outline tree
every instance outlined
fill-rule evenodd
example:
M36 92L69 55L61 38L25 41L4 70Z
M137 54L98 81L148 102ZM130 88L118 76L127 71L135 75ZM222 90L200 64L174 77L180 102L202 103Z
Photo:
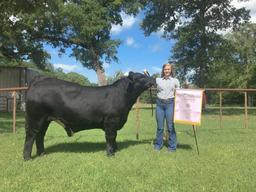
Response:
M142 27L146 35L150 34L163 28L164 33L163 37L168 38L166 39L174 38L176 41L171 58L173 60L177 63L178 67L177 74L181 77L185 77L188 73L193 83L200 87L206 86L209 80L210 67L214 60L214 50L220 46L223 43L222 38L217 32L228 28L237 29L240 24L249 20L249 12L243 8L237 9L232 6L229 0L212 0L200 1L196 0L192 1L188 0L177 1L159 0L150 0L144 8L145 12L145 17L142 24Z
M50 71L44 73L48 76L49 76L53 77L67 81L77 83L84 86L91 86L92 84L86 77L80 74L74 72L64 73L62 69L61 68L57 68L57 69Z
M81 39L87 39L87 47L79 46L75 46L73 49L73 55L86 67L93 70L97 72L98 80L100 85L106 85L107 83L103 67L103 60L108 63L112 61L119 61L116 55L117 51L116 48L121 44L120 40L112 40L110 37L110 31L113 24L122 24L121 11L130 14L135 14L138 12L141 5L138 1L134 0L103 0L105 1L100 0L96 1L79 1L79 3L69 3L69 6L78 11L71 12L69 10L67 13L73 15L70 17L75 17L79 21L83 20L84 16L80 18L81 13L79 13L80 10L83 14L86 10L89 20L85 23L78 23L75 28L75 34ZM91 31L88 36L84 31L84 27L88 22L91 23L91 28L96 27L96 29ZM98 22L98 26L94 24ZM77 10L77 6L79 9Z
M135 0L130 1L126 0L46 0L30 1L32 0L7 0L0 3L0 15L3 19L3 23L0 27L0 39L2 43L0 46L0 60L6 59L19 61L32 61L41 69L47 68L47 62L49 58L49 54L44 49L44 45L48 44L59 49L60 54L65 53L65 48L72 48L72 55L86 67L96 71L100 84L105 84L105 78L103 66L103 61L108 62L112 60L117 61L116 53L116 49L120 42L119 40L112 40L110 36L110 32L112 24L122 24L121 11L131 14L135 14L138 10L140 4Z
M219 85L226 87L255 88L256 86L256 76L255 78L256 70L256 52L255 48L256 44L256 24L249 23L239 27L236 31L226 34L223 41L225 41L219 48L215 50L214 55L215 59L210 69L211 73L212 73L211 77L210 84L216 87L220 87Z
M111 84L125 76L125 75L120 69L118 72L117 70L113 76L111 76L107 77L107 84Z
M227 33L223 38L223 43L220 44L218 48L214 50L214 60L211 65L209 69L210 72L209 75L208 87L224 88L256 88L256 52L255 47L256 43L255 24L251 23L246 23L248 24L241 25L238 29L233 32ZM234 103L242 105L244 104L244 95L236 93L225 93L224 97L225 99L225 104L234 104ZM214 94L208 93L208 101L215 103L219 101L218 95ZM252 105L252 100L253 93L249 93L248 98L249 104Z
M40 40L33 37L32 32L35 31L41 32L42 16L54 10L52 5L48 11L46 11L46 7L44 1L40 0L35 2L22 0L20 1L16 0L16 1L7 0L5 1L1 1L0 6L0 15L1 19L0 32L0 60L3 62L10 62L14 64L14 65L21 64L22 61L31 61L37 65L41 69L46 68L47 63L47 59L49 59L49 55L43 50L43 45ZM44 18L43 22L46 22L47 18ZM46 26L43 27L46 28Z
M234 78L234 79L231 84L241 87L245 88L256 87L255 75L256 73L256 48L255 50L256 44L256 24L251 23L253 24L246 24L242 26L237 30L233 33L227 34L227 38L231 43L234 48L234 58L236 59L237 69L237 77L239 78Z

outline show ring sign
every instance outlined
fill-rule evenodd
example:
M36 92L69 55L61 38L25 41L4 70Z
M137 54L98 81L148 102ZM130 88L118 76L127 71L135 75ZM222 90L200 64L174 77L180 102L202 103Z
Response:
M202 102L203 98L203 94L204 90L188 89L176 89L175 96L174 118L174 122L177 123L195 125L201 125Z

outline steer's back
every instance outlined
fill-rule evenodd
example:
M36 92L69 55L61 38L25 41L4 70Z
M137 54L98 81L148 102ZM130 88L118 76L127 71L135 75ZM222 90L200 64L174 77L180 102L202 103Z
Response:
M116 92L113 87L105 86L107 87L87 87L81 86L75 83L68 82L61 80L53 78L41 77L37 77L31 84L27 93L27 101L26 103L27 113L31 116L36 119L45 116L49 118L57 119L63 122L64 124L77 127L81 126L84 128L90 128L103 127L104 119L110 116L120 116L123 110L124 101L121 101L120 93Z

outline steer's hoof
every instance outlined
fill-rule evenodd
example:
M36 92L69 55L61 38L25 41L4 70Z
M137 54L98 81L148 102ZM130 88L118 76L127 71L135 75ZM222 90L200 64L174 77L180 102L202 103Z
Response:
M115 153L118 149L118 147L116 145L113 150L114 150Z
M46 153L45 152L41 152L36 154L41 157L42 156L46 155Z
M107 153L107 156L110 157L114 157L115 155L115 153Z
M24 161L28 161L32 159L31 157L23 157Z

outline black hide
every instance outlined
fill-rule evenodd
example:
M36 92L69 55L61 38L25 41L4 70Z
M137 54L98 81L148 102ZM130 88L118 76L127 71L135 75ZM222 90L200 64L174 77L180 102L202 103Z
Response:
M113 155L117 148L116 142L117 130L121 129L127 120L128 114L139 95L148 88L155 84L155 79L152 78L143 74L130 72L128 76L117 81L111 85L99 87L87 87L57 79L40 76L36 77L31 83L27 92L26 105L26 135L23 154L25 161L31 158L32 145L36 140L37 154L41 156L44 152L44 137L47 130L48 126L51 121L56 121L62 124L66 131L68 136L70 136L75 132L88 129L100 128L105 131L105 135L107 146L106 150L108 155Z

